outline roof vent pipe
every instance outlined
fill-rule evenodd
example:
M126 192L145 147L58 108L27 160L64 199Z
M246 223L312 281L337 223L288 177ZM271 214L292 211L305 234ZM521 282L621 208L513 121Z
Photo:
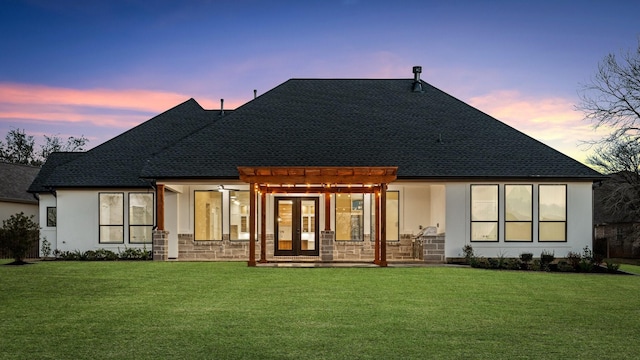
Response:
M413 92L423 92L422 85L422 83L420 79L420 74L422 71L422 67L420 66L414 66L413 69L414 79L413 88Z
M257 89L255 89L253 90L254 94L254 99L256 99L257 95Z
M224 115L224 99L220 99L221 105L220 115Z

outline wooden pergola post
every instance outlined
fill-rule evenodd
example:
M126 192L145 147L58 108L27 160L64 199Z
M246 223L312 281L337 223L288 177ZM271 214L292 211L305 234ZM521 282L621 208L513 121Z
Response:
M260 241L261 247L260 258L259 263L267 263L266 254L266 196L266 191L262 190L260 194L261 200L261 204L260 208L261 214L261 235L260 233L261 243Z
M156 196L157 200L156 205L156 224L157 230L165 231L165 184L158 184L156 187Z
M324 194L325 204L325 226L324 230L326 231L330 231L331 229L331 192L329 188L328 187ZM329 186L329 184L326 185Z
M374 222L374 235L375 239L374 244L374 264L380 265L380 220L379 222L380 216L380 192L377 186L374 190L374 209L375 213Z
M248 267L256 266L256 261L255 257L256 253L255 245L256 241L256 203L255 184L250 182L250 206L249 227L249 231L250 235L249 240L249 256Z
M380 209L380 258L380 267L387 267L386 250L386 199L387 183L381 184Z

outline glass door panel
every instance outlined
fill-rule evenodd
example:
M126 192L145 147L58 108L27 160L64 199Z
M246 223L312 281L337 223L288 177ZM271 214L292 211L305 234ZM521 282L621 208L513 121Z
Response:
M316 222L318 207L318 198L313 198L284 197L280 198L275 198L276 222L275 256L298 256L302 255L315 256L319 255L319 241L318 230L316 226Z
M288 200L278 199L277 204L277 233L278 235L276 243L276 250L280 251L285 250L292 250L293 230L293 200Z
M315 236L316 232L315 222L316 206L316 201L312 200L302 200L301 205L301 222L302 226L301 241L301 250L315 250L316 248L315 244L316 240Z

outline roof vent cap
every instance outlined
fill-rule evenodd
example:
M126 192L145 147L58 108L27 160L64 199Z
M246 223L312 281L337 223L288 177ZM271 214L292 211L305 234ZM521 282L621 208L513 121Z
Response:
M420 79L420 74L422 71L422 67L420 66L414 66L413 69L414 79L413 88L413 92L420 92L420 93L424 92L422 88L422 83Z

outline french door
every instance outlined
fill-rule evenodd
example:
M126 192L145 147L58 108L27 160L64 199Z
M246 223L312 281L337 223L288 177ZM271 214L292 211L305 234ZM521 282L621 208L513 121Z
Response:
M319 255L319 240L317 224L318 198L294 197L275 197L275 249L274 254L277 256L315 256Z

